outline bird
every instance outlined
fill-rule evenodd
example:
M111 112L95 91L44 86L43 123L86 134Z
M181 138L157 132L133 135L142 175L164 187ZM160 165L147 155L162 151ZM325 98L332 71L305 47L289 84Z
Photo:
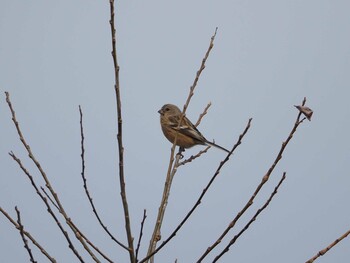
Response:
M183 150L187 148L190 148L196 145L203 145L212 146L220 149L228 153L231 152L230 151L221 146L207 140L192 123L186 116L183 116L180 126L179 124L181 117L182 112L180 110L176 105L170 104L164 104L158 112L160 115L160 122L163 133L166 138L172 143L174 143L176 137L176 145L180 147Z

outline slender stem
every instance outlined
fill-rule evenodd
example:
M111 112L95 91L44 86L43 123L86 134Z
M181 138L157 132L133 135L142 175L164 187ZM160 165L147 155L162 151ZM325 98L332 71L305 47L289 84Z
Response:
M16 205L15 208L17 215L17 220L19 231L23 241L25 249L26 249L28 253L30 258L30 262L35 263L37 263L34 258L30 248L28 244L28 240L25 238L24 231L24 227L21 221L21 217L19 209L18 209Z
M223 255L229 251L229 249L237 240L249 227L253 222L255 222L257 218L262 211L266 209L266 208L270 203L275 195L276 195L279 188L285 179L286 177L286 173L284 172L282 177L272 193L271 194L270 196L263 206L257 210L257 211L251 219L242 229L239 233L232 238L228 244L222 251L219 255L214 258L213 263L218 261Z
M33 162L40 173L45 182L45 187L49 190L59 209L60 214L65 218L66 222L72 221L65 211L64 207L61 203L58 195L55 191L50 182L45 172L40 163L36 158L33 153L29 145L26 141L24 137L20 128L19 122L17 121L15 112L12 106L9 93L5 92L6 96L6 100L12 115L12 120L16 128L20 140L27 151L29 157ZM77 231L77 230L72 227L72 224L68 224L71 228L71 229L75 234L76 238L81 242L85 249L96 262L99 262L95 255L92 252L86 244L84 240L81 236ZM14 160L20 165L22 170L25 172L25 168L21 164L20 160L12 153L10 153ZM46 203L47 203L46 199L42 195L38 188L35 186L37 194L40 195L41 199ZM66 236L68 242L70 243L70 249L74 245L69 241L68 234L66 235L66 230L62 229L63 232ZM74 254L78 257L82 263L84 261L74 248L73 250ZM52 215L60 228L60 224L59 222L53 213ZM31 184L35 184L33 180Z
M279 152L273 163L270 167L266 173L262 178L261 183L259 184L250 198L243 208L237 214L233 221L230 222L230 223L223 232L211 246L207 248L205 252L202 255L197 262L198 263L202 262L202 261L217 245L221 243L222 240L227 234L235 225L236 223L241 217L248 209L253 203L257 195L260 191L264 185L269 179L274 169L278 163L282 159L282 155L288 144L299 126L306 118L300 119L302 112L299 112L298 116L292 129L286 140L282 144ZM302 105L304 105L306 101L305 97Z
M307 261L305 262L307 263L311 263L315 261L316 259L325 254L336 245L341 241L344 239L349 235L350 235L350 229L343 234L343 235L338 238L333 242L325 248L321 250L313 257Z
M80 121L81 142L81 157L82 167L81 174L83 182L83 186L87 197L92 208L93 212L97 219L99 223L107 234L109 235L111 239L123 248L127 250L129 250L130 249L114 237L107 227L102 221L98 213L92 198L88 189L87 180L85 174L85 153L84 140L83 117L83 113L81 108L79 105Z
M51 256L48 253L34 238L31 234L23 229L23 234L32 241L32 242L41 252L41 253L45 255L50 262L55 263L56 263L56 260ZM4 210L0 207L0 212L15 226L18 230L19 226L13 218Z
M155 254L161 250L172 238L176 236L177 233L182 227L192 214L199 205L200 205L203 198L206 193L212 184L219 174L222 168L239 145L240 145L243 138L250 128L251 120L250 118L245 129L241 135L239 136L238 140L230 152L226 157L219 165L216 171L205 188L203 190L197 201L191 209L180 223L165 241L163 241L161 245L150 254L139 262L141 263L145 262Z
M84 261L83 259L75 247L73 243L70 238L68 233L64 228L51 208L48 201L47 200L42 194L36 184L32 176L28 171L23 165L20 159L16 157L16 156L13 152L9 152L10 156L17 162L23 172L24 172L31 182L32 185L36 191L36 192L40 197L45 204L47 208L48 213L50 214L59 228L66 239L69 247L73 252L75 256L79 259L79 261L83 263Z
M132 233L131 228L129 211L126 192L124 173L124 151L122 138L123 132L122 127L122 119L121 100L119 80L119 67L117 58L116 43L115 15L114 8L114 0L110 0L110 22L112 41L112 56L114 65L115 85L115 91L117 107L118 131L117 138L118 142L119 162L119 177L121 193L121 197L124 211L125 227L128 242L129 250L129 254L131 263L135 263L136 261L134 249Z
M139 235L138 242L136 250L136 261L137 261L139 249L140 247L143 234L143 230L145 221L147 217L146 210L147 209L144 209L143 218L141 222L140 232Z
M175 139L173 145L171 149L170 158L169 164L161 202L160 206L159 206L157 218L148 250L147 259L151 258L151 263L153 263L154 259L150 257L151 253L153 256L156 248L157 243L161 238L161 228L171 188L172 181L177 169L182 151L180 149L177 155L175 165L174 162L175 158L174 157L175 150L177 138L177 133ZM191 99L194 94L194 89L196 88L199 78L201 74L205 68L205 64L214 45L214 41L217 31L217 27L214 34L211 38L209 46L203 59L199 69L196 74L194 81L190 89L189 94L185 103L183 109L179 122L179 127L182 121L182 120L185 115L187 108Z

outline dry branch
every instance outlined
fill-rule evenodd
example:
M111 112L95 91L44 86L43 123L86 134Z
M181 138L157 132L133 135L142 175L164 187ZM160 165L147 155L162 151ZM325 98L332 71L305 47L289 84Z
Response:
M53 198L55 204L57 205L59 213L64 217L65 221L74 233L76 238L78 239L85 249L95 262L100 262L97 258L87 245L83 237L82 238L83 234L78 230L70 217L66 213L64 208L59 199L58 195L53 188L46 174L41 165L37 160L34 155L29 145L24 138L17 120L16 115L11 102L9 93L5 92L6 96L6 100L12 115L12 120L16 128L20 140L24 146L27 151L29 157L33 162L39 171L46 184L45 185L49 191ZM39 190L33 178L27 170L22 164L21 160L18 158L11 151L10 155L18 164L22 170L27 176L30 180L33 187L35 188L36 192L47 207L50 214L53 218L68 242L69 246L81 262L84 262L82 258L74 247L68 235L67 231L63 228L56 215L55 215L46 199Z
M137 262L138 254L139 250L143 234L143 230L145 221L147 217L146 213L146 209L144 209L143 218L141 222L140 232L139 235L138 242L136 250L136 260Z
M269 205L275 195L276 195L279 188L285 179L286 177L286 173L284 172L282 177L272 193L271 194L270 196L263 206L257 210L257 211L251 219L242 229L237 235L235 235L233 239L232 238L226 247L225 247L219 255L214 258L213 263L218 261L223 255L229 251L229 249L237 240L249 227L257 218L262 211Z
M325 254L336 245L350 234L350 230L349 230L346 232L325 248L321 250L313 257L307 261L305 262L307 263L311 263L315 261L316 259Z
M22 239L24 244L24 246L28 253L30 258L30 262L37 263L34 258L30 248L28 244L28 240L25 238L24 231L24 227L21 222L21 217L19 209L18 209L16 205L15 208L17 214L17 218L18 228Z
M209 108L210 108L211 104L211 102L209 102L203 111L200 115L197 121L194 126L197 127L198 127L201 122L201 121L203 118L207 113Z
M115 17L114 6L114 0L110 0L110 24L112 40L112 55L114 67L115 87L114 85L117 107L118 131L117 138L118 142L119 164L119 177L121 193L120 192L123 206L125 223L125 227L128 243L129 248L128 249L131 263L135 263L136 261L131 228L129 211L126 192L124 173L124 152L122 136L122 127L122 111L120 90L119 79L119 67L117 58L116 41Z
M69 248L73 251L74 255L78 258L80 262L84 262L81 256L75 248L69 236L67 231L65 230L55 214L51 208L47 200L42 194L36 184L33 178L26 168L23 165L20 159L16 157L16 156L13 152L9 153L12 158L17 162L21 169L27 176L31 182L32 185L36 192L44 203L45 203L48 212L52 217L59 228L66 239L68 243Z
M305 119L305 118L301 119L302 112L299 112L296 120L292 129L285 142L283 142L279 152L273 163L266 173L263 177L260 184L259 184L250 198L244 207L239 211L234 219L227 227L216 241L205 251L197 262L198 263L202 261L217 245L221 243L222 240L227 234L235 225L236 223L240 218L248 209L253 203L257 195L266 182L268 181L274 169L278 163L282 158L282 155L286 147L292 138L294 134L299 126ZM303 106L304 106L306 102L306 98L304 98L302 105Z
M155 254L167 244L177 233L189 218L195 210L200 204L204 196L216 178L219 174L222 168L239 145L240 145L243 138L248 131L249 130L252 119L249 119L249 120L246 127L243 132L239 137L238 140L224 160L220 163L216 171L205 188L203 190L201 194L194 205L184 218L180 223L165 241L163 241L161 245L156 249L155 249L153 253L147 256L147 257L140 261L140 263L142 263L146 261Z
M85 157L84 138L83 119L83 115L81 107L79 105L80 121L81 142L81 157L82 167L81 174L83 181L83 186L87 197L94 213L99 223L107 234L109 235L112 240L122 247L127 250L129 250L128 247L127 247L114 237L108 229L108 228L102 221L99 215L95 206L92 198L88 189L86 176L85 175Z
M168 167L167 175L164 187L161 204L160 204L156 221L149 247L147 255L147 259L149 259L151 254L153 255L157 245L157 243L161 238L161 227L167 205L169 195L173 178L176 172L181 155L181 148L177 154L175 164L174 161L175 160L174 156L176 145L177 138L177 134L176 134L172 148L171 147L170 159ZM200 76L205 67L205 64L209 56L210 52L214 45L214 42L217 31L217 27L215 32L211 39L209 46L203 59L199 69L196 74L196 76L192 85L190 88L189 94L183 108L183 110L179 120L179 127L181 123L184 116L185 116L186 110L192 97L194 94L194 90L197 85ZM153 263L153 256L150 261Z
M31 234L23 229L23 233L27 238L31 240L34 245L40 250L42 254L46 256L49 261L53 263L56 263L56 260L51 256L48 253L32 236ZM18 230L20 226L16 222L7 212L0 207L0 212L15 226Z

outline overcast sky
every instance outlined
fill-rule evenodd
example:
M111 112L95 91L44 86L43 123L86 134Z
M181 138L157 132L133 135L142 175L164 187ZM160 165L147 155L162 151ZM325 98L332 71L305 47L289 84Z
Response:
M195 121L209 101L212 106L199 128L206 137L227 148L232 147L251 116L252 127L193 215L171 243L158 254L156 262L195 262L220 234L248 200L277 155L280 147L292 128L298 113L295 107L307 96L307 105L314 110L313 120L302 123L284 153L281 161L249 211L221 244L226 244L244 225L269 196L285 170L287 177L275 198L268 207L223 258L220 262L304 262L350 228L350 140L350 73L350 2L338 0L197 1L116 1L116 16L123 113L126 181L133 235L137 238L144 208L148 211L140 254L145 255L153 228L164 184L171 146L161 133L158 110L164 103L173 103L182 108L213 33L218 28L214 46L187 112L187 116ZM118 177L116 114L109 20L109 1L77 0L46 1L2 0L0 4L0 114L1 132L0 155L0 206L15 217L14 205L18 205L26 229L60 262L78 262L25 176L8 154L11 150L20 158L40 185L45 185L18 139L3 93L8 90L24 135L60 197L69 215L91 240L104 250L115 262L126 262L129 256L105 235L95 219L84 195L81 176L79 115L78 104L83 108L86 150L86 173L91 193L103 219L113 233L126 243ZM211 149L203 157L179 169L174 181L162 231L162 239L169 235L191 208L226 154L218 149ZM0 240L1 262L30 262L18 231L0 214ZM348 262L350 258L350 239L346 239L316 262ZM198 146L186 151L185 157L195 154L204 147ZM39 262L47 262L32 244L34 255ZM221 245L204 262L209 262L225 247ZM85 253L86 262L93 262Z

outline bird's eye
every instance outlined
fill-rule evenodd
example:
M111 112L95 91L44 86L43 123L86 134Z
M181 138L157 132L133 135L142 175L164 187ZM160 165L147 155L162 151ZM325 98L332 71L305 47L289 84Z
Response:
M165 111L169 111L170 109L169 108L165 108Z

